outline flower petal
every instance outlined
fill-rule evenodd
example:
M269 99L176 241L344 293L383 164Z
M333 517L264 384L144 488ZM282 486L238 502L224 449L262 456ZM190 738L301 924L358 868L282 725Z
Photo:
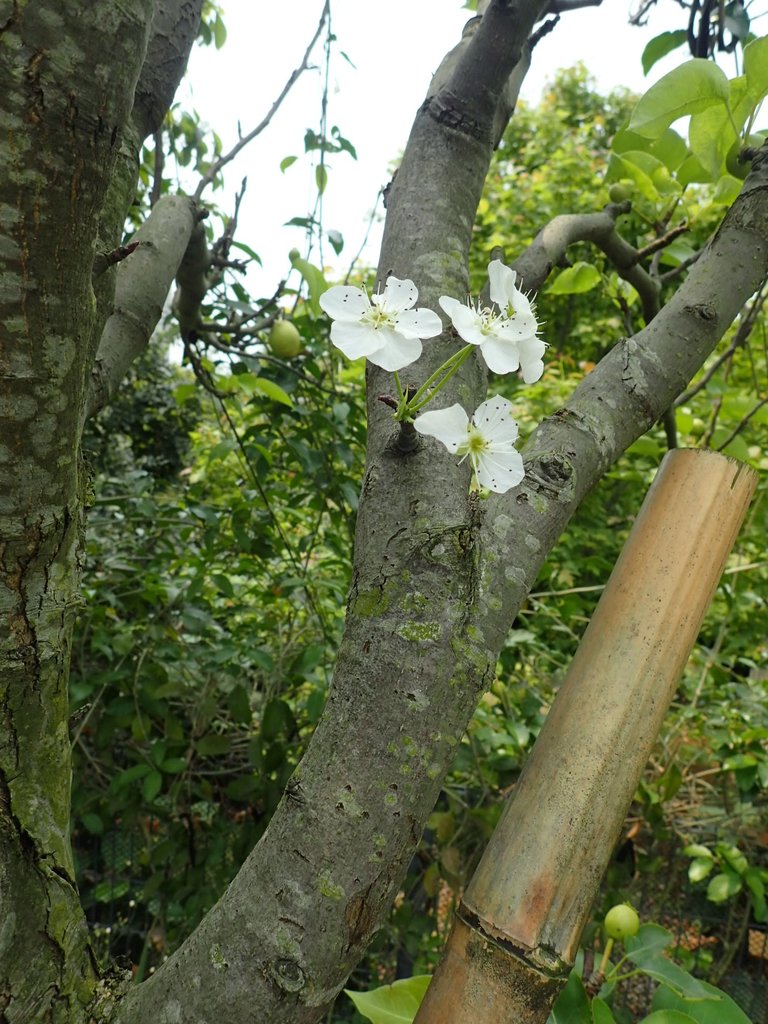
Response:
M500 336L516 343L523 339L535 337L538 329L538 325L535 317L531 314L520 313L510 318L505 318L502 323L495 332Z
M445 296L439 299L439 304L450 317L454 328L463 340L468 343L478 345L482 343L487 336L482 333L483 322L482 318L474 308L463 304L452 298Z
M512 448L502 452L486 452L476 459L475 472L479 485L498 493L503 493L520 483L525 476L522 455Z
M380 328L375 332L379 339L379 347L367 354L368 360L378 366L388 371L393 372L401 369L416 361L422 353L422 345L420 340L400 333L388 328Z
M517 344L504 338L491 336L487 338L481 346L481 354L489 369L493 372L503 374L516 371L519 367L519 354Z
M378 304L384 307L389 312L394 314L411 308L415 303L418 297L418 291L413 281L409 279L402 280L391 275L387 280L383 294L378 299Z
M332 343L338 347L348 359L353 360L365 356L369 356L381 347L380 332L368 325L361 323L357 320L351 322L344 320L337 320L332 324L330 335Z
M529 384L539 380L543 373L544 367L542 357L546 348L546 344L537 337L520 341L519 347L521 368L523 378L525 383Z
M434 337L442 333L443 325L439 316L430 309L424 307L416 309L407 310L398 314L396 320L398 331L405 335L424 339Z
M498 445L505 447L512 445L517 438L519 433L518 426L512 415L512 403L502 396L493 396L479 405L472 418L474 423L480 430L483 436L489 444L491 451L495 451Z
M506 310L508 303L512 301L517 290L515 289L516 273L499 260L492 260L488 266L488 271L490 286L490 298L500 309Z
M372 307L367 294L361 289L349 286L335 286L322 293L319 299L319 305L327 315L336 320L351 321L357 321Z
M422 434L434 437L442 443L450 452L455 453L461 444L466 442L469 417L460 404L456 403L450 407L425 413L416 418L414 425L415 429Z
M510 303L516 314L514 320L516 321L518 317L531 317L535 324L535 319L533 312L532 304L527 296L522 292L515 288L511 297L510 295Z

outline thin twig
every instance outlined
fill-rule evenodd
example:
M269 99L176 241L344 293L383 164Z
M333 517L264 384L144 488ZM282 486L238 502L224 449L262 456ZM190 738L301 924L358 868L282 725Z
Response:
M225 165L233 160L238 153L267 127L289 92L302 73L307 69L310 55L322 31L324 25L329 15L330 5L330 0L325 0L320 19L315 32L298 67L292 72L280 94L262 121L247 135L241 138L235 146L227 153L221 156L209 169L201 180L193 197L195 202L199 202L203 192Z
M355 267L368 241L377 213L379 204L382 199L384 192L383 187L378 190L375 204L371 212L363 239L348 268L343 284L347 285Z
M766 299L766 287L765 282L746 313L742 319L726 351L715 360L696 384L681 394L675 402L677 408L689 401L705 387L724 363L731 359L737 349L745 344Z
M717 450L722 451L735 438L754 415L763 407L768 403L768 395L755 404L751 410L743 417L726 438L718 447Z

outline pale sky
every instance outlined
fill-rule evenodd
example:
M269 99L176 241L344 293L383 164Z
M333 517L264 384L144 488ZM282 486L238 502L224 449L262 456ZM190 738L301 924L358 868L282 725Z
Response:
M329 122L356 146L358 161L343 153L329 157L329 177L324 199L324 227L342 232L346 244L339 258L326 243L324 250L325 265L342 275L361 243L378 191L388 180L388 166L404 147L411 124L433 74L445 53L457 42L469 14L458 0L390 0L380 5L357 0L332 0L332 26L336 39L330 77ZM301 57L316 27L323 0L294 0L290 3L255 3L251 0L223 0L228 39L223 49L197 48L190 63L188 86L177 97L193 106L221 137L226 152L237 139L238 123L245 135L263 118ZM268 128L225 170L227 188L234 190L247 175L248 188L241 212L238 238L261 254L265 270L249 273L249 285L267 295L289 268L287 253L294 245L304 253L303 231L282 226L292 217L305 216L315 201L313 154L304 155L304 132L319 127L323 53L321 40L314 52L316 69L305 72ZM641 92L679 61L682 49L659 63L644 80L639 57L648 40L666 29L682 27L683 11L671 0L661 0L648 29L634 29L627 26L628 0L604 0L601 7L573 11L538 45L522 96L534 104L553 71L583 60L603 91L620 84ZM364 257L375 266L381 226L374 229ZM300 158L282 174L280 160L291 154ZM343 50L355 68L340 55Z

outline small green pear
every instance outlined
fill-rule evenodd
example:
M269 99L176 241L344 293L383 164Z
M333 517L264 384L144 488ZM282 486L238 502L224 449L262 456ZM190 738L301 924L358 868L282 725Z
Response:
M268 340L269 347L273 354L279 358L288 359L296 357L302 351L302 340L298 330L291 322L281 319L274 322Z

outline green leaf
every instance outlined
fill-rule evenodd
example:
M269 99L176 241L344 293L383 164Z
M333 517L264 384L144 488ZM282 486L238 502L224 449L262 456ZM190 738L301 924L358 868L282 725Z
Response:
M310 306L315 315L320 315L319 297L329 286L325 280L321 270L301 257L292 260L292 265L302 276L308 285Z
M627 952L640 957L650 954L656 955L671 945L674 940L672 933L657 924L644 924L640 928L636 936L627 938L624 943Z
M296 162L298 158L294 155L290 155L283 158L280 162L279 167L281 172L283 173L291 166Z
M179 405L183 405L187 401L198 393L198 388L196 384L183 384L176 387L173 391L173 396L175 400Z
M743 68L749 96L757 103L768 93L768 35L751 41L744 49L743 58Z
M125 770L113 778L110 784L110 791L115 793L131 783L145 776L152 770L149 764L142 763Z
M726 758L722 763L723 770L735 770L753 767L758 763L757 758L752 754L739 754Z
M164 760L160 765L161 770L166 773L173 774L180 774L186 769L187 765L186 759L182 757L175 757Z
M218 14L213 24L213 35L215 47L218 50L222 49L226 41L227 33L224 23Z
M713 853L706 846L699 844L692 844L687 846L683 849L683 853L687 856L702 858L707 857L713 860Z
M704 999L708 997L701 982L675 963L661 954L648 952L638 953L628 951L628 958L646 974L661 984L665 985L680 995L692 999Z
M565 986L559 996L548 1019L547 1024L593 1024L593 1020L589 1001L582 980L575 971L572 971Z
M750 1020L730 997L726 993L705 982L701 982L706 994L706 998L693 1004L664 986L660 987L654 995L652 1005L654 1011L662 1009L678 1011L695 1015L696 1024L751 1024Z
M225 596L230 598L234 597L234 589L230 580L229 577L223 574L215 573L210 577L212 581L216 586Z
M654 64L675 49L686 43L687 39L687 30L677 30L664 32L650 40L644 50L641 58L644 75L647 75Z
M345 989L345 993L350 997L359 1013L375 1024L408 1024L413 1021L432 977L423 975L401 980L368 992L356 992Z
M289 395L278 385L272 381L262 377L257 377L253 383L254 390L259 391L272 401L276 401L289 407L293 407L293 402Z
M639 101L630 118L629 129L646 137L655 138L680 117L697 113L716 103L726 104L729 96L729 82L723 71L708 59L694 58L671 71L650 88Z
M594 997L592 1001L592 1012L593 1024L615 1024L615 1019L609 1006L605 1001L598 997Z
M701 183L710 182L713 180L712 176L692 153L683 162L678 168L676 174L676 179L683 189L693 183Z
M682 137L671 128L667 128L658 139L653 142L650 152L665 164L670 171L675 171L683 162L688 154L688 148Z
M730 868L738 874L742 876L749 866L748 860L741 850L736 846L724 844L718 844L717 851Z
M261 729L262 738L268 741L273 740L280 732L291 733L295 725L295 720L290 707L287 702L279 698L272 698L265 706L262 718Z
M643 1018L643 1024L698 1024L697 1019L684 1012L674 1009L656 1011Z
M336 254L339 255L343 249L344 241L342 234L338 230L332 229L327 231L327 236L330 243Z
M252 259L260 265L263 265L261 258L253 249L253 248L244 243L238 241L234 241L231 243L232 247L244 252Z
M643 166L646 158L653 163L653 169L664 166L649 154L641 151L629 151L620 155L611 154L606 175L606 181L625 179L630 179L635 185L641 196L652 204L656 204L660 198L659 193L652 179Z
M156 798L162 787L162 774L158 771L154 770L144 777L143 784L143 795L146 802L151 803Z
M103 823L99 815L93 812L87 812L80 817L81 822L88 832L94 835L100 835L103 833L104 829Z
M547 290L547 294L574 294L587 292L600 283L601 275L593 265L585 262L579 261L569 268L562 271L553 283Z
M202 756L219 756L223 754L228 753L231 748L231 736L215 733L210 733L195 741L195 748L198 754Z
M750 34L750 19L742 0L734 0L726 5L724 11L724 24L727 31L728 31L743 44Z
M692 152L707 169L715 181L723 172L727 155L738 139L738 134L742 129L754 106L752 99L747 95L747 82L743 75L732 80L729 84L729 101L727 105L714 105L691 117L689 129L689 139Z
M712 902L717 903L721 903L726 901L740 891L742 887L742 881L739 875L732 871L725 871L714 876L709 883L707 890L707 898Z
M326 187L328 179L328 172L326 166L323 164L318 164L315 170L315 176L318 192L322 195Z
M752 867L744 871L743 879L752 893L753 903L753 912L756 920L761 921L765 920L767 911L765 895L765 886L760 869Z
M688 877L691 882L699 882L708 876L711 872L714 866L714 860L710 857L701 857L693 859L689 866L688 871Z
M252 715L249 697L243 685L237 684L227 698L227 705L233 717L238 724L251 725Z

